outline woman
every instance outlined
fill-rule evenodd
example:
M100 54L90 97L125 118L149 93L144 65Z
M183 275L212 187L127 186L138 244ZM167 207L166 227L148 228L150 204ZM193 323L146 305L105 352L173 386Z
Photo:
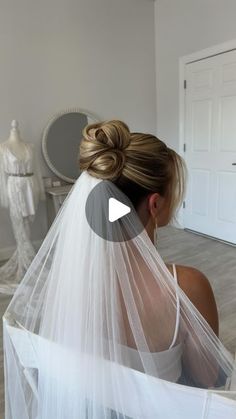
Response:
M156 228L165 226L174 218L176 210L182 205L185 183L185 164L181 157L173 150L167 147L164 142L152 135L139 133L130 133L128 126L120 121L111 121L107 123L99 123L86 127L80 149L80 166L82 170L87 170L89 174L97 178L110 180L116 184L128 197L133 204L150 238L154 244ZM178 265L175 268L180 286L195 306L205 318L218 336L218 315L214 296L209 282L203 273L194 268ZM167 265L168 268L173 275L173 266Z
M213 396L209 402L207 388L229 385L234 367L232 357L217 338L218 322L215 300L210 286L205 276L195 269L181 266L166 266L154 246L156 228L166 224L174 217L176 210L181 203L184 191L184 164L180 156L155 137L148 134L132 133L122 121L109 121L86 126L80 148L80 166L82 173L72 189L35 258L13 298L4 316L6 419L45 419L164 418L198 418L215 408ZM127 215L113 222L109 221L108 212L110 197L131 208ZM234 417L236 406L233 401L226 413L228 418Z

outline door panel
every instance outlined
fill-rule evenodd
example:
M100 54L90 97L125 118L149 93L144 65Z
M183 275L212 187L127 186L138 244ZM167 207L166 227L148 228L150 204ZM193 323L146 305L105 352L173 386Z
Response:
M192 172L192 188L193 192L192 196L192 212L193 214L197 214L203 216L207 216L207 215L209 211L209 199L208 201L209 193L209 182L210 172L207 170L197 169L193 169ZM194 192L194 191L198 191L196 190L201 190L201 194L195 193Z
M212 109L212 101L207 99L203 100L198 100L193 102L192 128L193 148L194 151L209 151L210 147L211 135L211 131Z
M219 221L223 221L234 224L232 226L233 229L236 222L236 211L232 211L231 208L236 208L236 193L231 192L235 190L236 178L236 173L222 172L218 172L218 189L217 204L218 202L217 211L217 217Z
M220 138L219 151L229 151L236 152L236 135L235 137L236 129L236 96L226 96L220 98L219 105L219 112L220 134Z

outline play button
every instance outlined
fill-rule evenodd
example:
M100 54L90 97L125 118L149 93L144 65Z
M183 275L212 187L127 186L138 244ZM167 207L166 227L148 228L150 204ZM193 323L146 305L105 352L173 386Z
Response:
M126 205L114 198L109 198L109 205L108 218L110 222L113 222L130 213L131 209L130 207Z
M90 193L87 199L85 209L87 221L91 229L99 236L106 240L116 242L128 241L141 233L144 227L130 201L126 195L112 182L104 180L97 184Z

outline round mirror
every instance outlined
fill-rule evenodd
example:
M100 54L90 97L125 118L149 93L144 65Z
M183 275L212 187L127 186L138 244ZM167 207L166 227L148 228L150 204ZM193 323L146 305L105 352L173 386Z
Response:
M74 183L80 174L78 159L79 155L79 148L82 137L83 128L87 125L98 121L99 119L94 115L86 111L77 109L73 109L61 112L51 119L44 131L42 142L42 152L47 164L54 174L55 174L60 178L70 183Z

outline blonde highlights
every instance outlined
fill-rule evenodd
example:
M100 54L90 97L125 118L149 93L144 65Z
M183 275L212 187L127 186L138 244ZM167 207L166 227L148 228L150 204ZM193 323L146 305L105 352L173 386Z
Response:
M80 170L86 170L93 176L98 178L112 181L126 194L136 207L142 199L150 193L157 192L162 196L168 199L169 205L170 219L174 216L177 209L182 202L184 196L185 184L185 165L183 159L173 150L167 147L165 143L153 135L140 133L131 132L126 124L118 120L113 120L93 124L85 127L80 147Z

